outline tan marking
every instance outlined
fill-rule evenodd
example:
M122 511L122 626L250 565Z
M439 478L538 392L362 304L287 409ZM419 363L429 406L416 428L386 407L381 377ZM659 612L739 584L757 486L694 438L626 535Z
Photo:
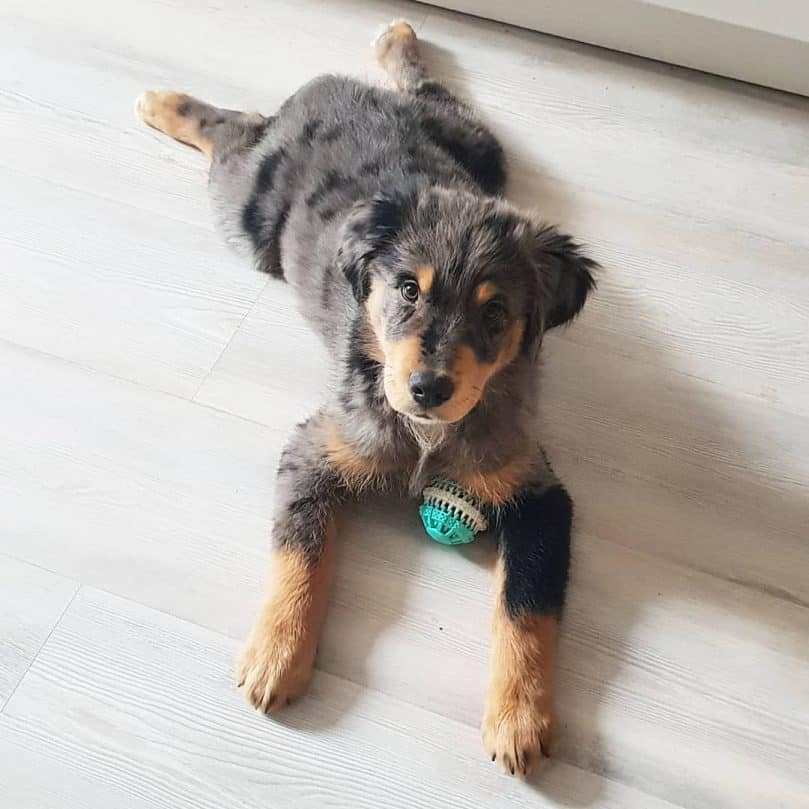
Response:
M512 498L515 493L527 480L531 466L530 461L526 458L519 457L514 459L498 469L488 472L473 471L465 475L456 475L457 481L467 490L483 502L495 506L502 505Z
M420 291L422 295L427 295L431 288L434 280L435 270L431 265L423 265L416 268L415 273L416 279L418 283Z
M513 322L504 337L500 352L493 363L480 363L469 346L461 346L456 360L451 372L455 386L455 393L446 403L432 412L437 418L450 423L460 420L477 404L489 379L513 361L519 352L524 331L524 320Z
M385 284L379 279L373 279L370 292L366 304L370 326L376 339L376 346L382 357L384 390L387 400L394 410L405 413L413 411L414 405L409 389L409 376L419 366L421 358L421 347L419 335L412 335L396 341L386 339L384 332L383 311L383 303L386 292Z
M213 143L210 138L200 134L196 119L192 116L182 116L177 111L180 104L194 101L189 96L174 92L161 92L147 91L140 98L138 102L138 113L145 123L179 141L196 148L211 161L213 154Z
M505 771L524 776L553 751L556 733L554 694L557 618L544 615L526 615L512 620L506 613L503 591L504 577L502 561L498 561L496 576L496 603L492 623L492 644L490 660L490 679L485 701L481 732L485 750L496 758Z
M324 440L327 459L330 465L340 473L346 484L352 491L359 492L369 487L384 488L386 474L389 470L378 457L361 455L355 446L346 440L339 427L333 419L329 418L325 421L324 432Z
M485 281L478 285L475 291L475 299L478 304L482 305L491 299L497 292L497 288L490 281Z
M316 653L318 640L327 605L333 555L334 527L331 520L327 528L323 551L315 564L309 563L299 551L274 550L268 594L240 659L239 679L248 700L253 706L265 712L277 710L304 693L309 681Z
M398 340L383 342L383 350L386 358L383 377L385 394L392 408L400 412L414 412L415 404L410 393L409 380L411 373L421 366L421 343L419 335L411 335Z
M372 331L362 337L362 347L366 355L382 365L385 363L385 354L375 333Z

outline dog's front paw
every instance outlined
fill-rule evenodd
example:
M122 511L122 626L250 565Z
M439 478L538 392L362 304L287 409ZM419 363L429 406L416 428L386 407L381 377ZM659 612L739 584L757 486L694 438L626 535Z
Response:
M555 743L556 723L552 700L538 690L532 694L532 689L503 687L490 690L486 700L481 731L484 747L493 760L497 760L502 768L513 775L526 776L551 754Z
M242 653L238 668L239 686L244 688L246 698L255 708L267 713L278 710L305 693L312 671L315 651L308 642L302 641L296 643L278 627L269 631L263 627L257 627Z

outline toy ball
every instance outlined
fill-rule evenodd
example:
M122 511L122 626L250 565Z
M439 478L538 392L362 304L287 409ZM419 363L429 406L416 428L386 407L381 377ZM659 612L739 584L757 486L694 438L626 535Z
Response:
M423 503L418 509L426 532L433 540L446 545L466 544L472 542L477 534L487 529L487 523L476 498L457 483L444 479L434 482L423 491Z

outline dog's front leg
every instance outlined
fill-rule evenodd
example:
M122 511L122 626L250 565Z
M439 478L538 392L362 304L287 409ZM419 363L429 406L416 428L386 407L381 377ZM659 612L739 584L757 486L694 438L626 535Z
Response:
M273 553L268 594L242 655L239 670L240 682L251 705L268 713L282 707L305 691L312 671L321 626L325 615L331 572L334 536L333 512L341 493L341 478L327 461L323 438L324 416L318 415L297 428L282 455L278 471L276 511L273 530Z
M572 504L564 488L557 483L549 486L539 484L523 488L499 513L499 545L496 604L493 617L490 683L485 701L482 734L485 749L507 772L524 776L552 751L555 734L554 679L557 622L563 603L569 568Z

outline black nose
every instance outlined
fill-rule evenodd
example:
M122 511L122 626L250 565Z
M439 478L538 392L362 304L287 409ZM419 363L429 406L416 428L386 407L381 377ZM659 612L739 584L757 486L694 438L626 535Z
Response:
M453 394L454 386L450 376L440 375L427 371L418 371L411 374L409 378L409 383L411 394L416 402L425 409L435 408L447 401Z

